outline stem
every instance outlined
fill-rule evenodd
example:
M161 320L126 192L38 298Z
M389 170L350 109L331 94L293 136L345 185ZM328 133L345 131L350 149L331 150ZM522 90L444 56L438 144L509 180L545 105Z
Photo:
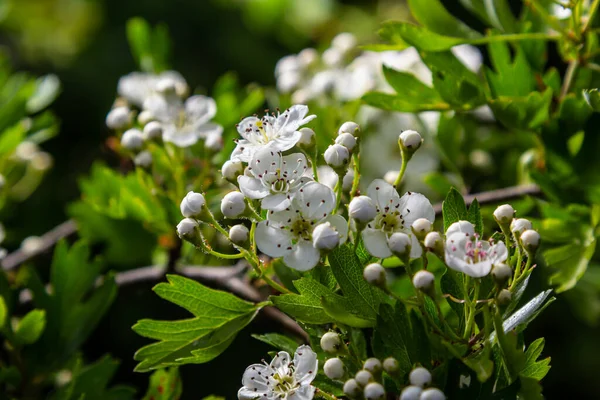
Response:
M555 35L551 35L544 33L518 33L514 34L505 34L493 36L489 36L478 39L469 40L468 43L474 45L481 44L485 44L493 42L509 41L530 40L559 40L561 36ZM561 32L564 30L561 26L560 29L555 29Z
M313 156L312 156L305 152L306 155L309 159L311 163L312 171L313 171L314 179L317 183L319 181L318 177L317 168L318 149L316 145L315 144L315 148Z
M352 186L350 193L350 199L351 199L355 196L358 189L358 187L360 179L360 160L359 155L360 154L356 153L352 155L353 159L353 162L354 174Z
M221 253L211 249L211 248L207 247L207 246L206 242L203 250L207 252L207 253L219 258L226 259L238 259L245 258L244 253L230 254Z
M405 151L401 150L402 158L402 163L398 176L394 182L394 186L398 192L398 190L404 176L409 159L409 158Z
M594 0L590 7L587 20L581 31L582 34L586 33L586 32L592 24L593 20L594 19L600 5L600 0Z
M442 323L443 325L450 334L453 339L458 341L462 341L462 338L461 338L456 334L454 330L449 324L445 318L445 317L442 311L438 302L434 300L434 301L438 315L438 317Z
M573 60L569 62L567 69L565 73L564 81L562 86L560 96L561 101L567 95L575 75L576 70L579 65L579 60Z
M336 185L335 191L336 193L336 204L332 214L335 214L339 208L342 199L343 193L343 177L342 175L338 173L338 181Z
M258 213L254 207L249 199L247 199L246 204L247 202L248 209L249 209L252 216L256 222L259 222L263 220L262 216Z
M509 344L507 341L506 334L504 331L501 317L499 307L498 309L497 305L494 314L494 326L496 333L496 335L501 352L505 367L507 368L510 378L509 382L510 384L513 380L515 374L514 367L511 365L510 361L507 357Z
M338 398L337 397L322 390L317 388L315 392L316 395L324 399L329 400L338 400Z
M463 336L466 340L470 337L474 322L476 313L476 307L479 294L480 284L478 280L475 280L475 288L474 292L473 301L471 301L468 295L468 292L466 292L467 296L465 297L470 300L468 301L469 311L464 333Z

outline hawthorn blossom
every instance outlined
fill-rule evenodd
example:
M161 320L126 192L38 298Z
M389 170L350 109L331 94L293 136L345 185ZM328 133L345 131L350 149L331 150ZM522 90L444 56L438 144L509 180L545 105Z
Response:
M223 129L220 125L210 122L215 115L217 110L216 102L210 97L199 95L192 96L183 102L177 94L169 90L162 94L157 94L150 97L144 102L144 109L150 111L154 117L161 123L163 131L162 137L165 142L170 142L179 147L188 147L194 145L200 139L206 139L215 135L220 137Z
M400 197L393 186L381 179L376 179L369 185L367 193L376 205L377 213L373 221L371 221L363 231L362 235L365 246L371 255L381 258L391 257L392 252L387 241L393 233L402 232L410 236L412 243L410 257L415 258L420 257L422 250L417 239L410 230L412 225L418 218L425 218L433 223L435 215L432 205L426 197L419 193L409 192Z
M500 241L493 245L490 241L481 240L478 234L474 232L474 226L466 221L460 221L450 226L446 237L445 260L448 267L455 270L466 274L475 278L480 278L489 274L493 265L504 262L508 256L508 251L504 243Z
M271 115L267 114L260 119L256 116L246 117L237 125L237 129L242 138L237 141L237 146L232 153L231 160L236 161L250 162L255 153L260 149L264 147L268 148L273 151L285 151L291 149L300 139L302 135L299 131L299 128L314 119L315 115L306 116L309 108L305 105L295 105L280 113Z
M346 242L348 230L347 221L339 215L331 215L336 203L336 196L329 187L313 181L309 182L299 189L290 206L281 212L270 212L267 220L259 223L256 229L255 237L256 243L260 251L272 257L282 257L288 267L302 271L310 270L317 265L321 256L321 251L313 245L313 231L318 224L329 222L332 228L336 230L340 236L339 244Z
M261 199L261 207L266 210L281 211L289 207L298 190L306 183L313 179L303 176L308 169L306 157L301 152L285 156L268 148L263 148L256 152L249 163L247 175L240 175L237 179L241 192L249 199Z
M308 345L301 345L296 351L292 361L289 353L282 351L276 354L270 364L252 364L245 371L242 378L243 387L238 392L238 400L244 400L260 399L271 400L281 399L294 400L311 400L314 396L316 388L310 384L316 378L318 367L318 361L316 353Z
M180 96L184 96L188 91L188 86L182 75L175 71L166 71L157 75L148 73L138 72L132 72L120 78L118 84L117 91L119 95L127 100L131 104L141 108L146 100L157 92L157 84L162 81L170 80L175 87L176 93Z

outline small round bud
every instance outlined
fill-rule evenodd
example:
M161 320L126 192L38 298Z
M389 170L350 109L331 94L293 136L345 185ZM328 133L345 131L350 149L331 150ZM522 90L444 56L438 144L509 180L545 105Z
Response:
M425 218L419 218L412 223L411 229L415 235L419 240L423 240L428 233L431 232L432 228L432 222Z
M147 168L151 166L152 164L152 154L148 151L142 151L136 155L134 159L134 164L142 168Z
M499 263L494 265L491 271L491 274L493 278L498 285L503 286L508 280L512 276L512 271L511 267L503 263Z
M313 241L313 245L316 249L325 251L334 249L340 242L340 235L330 222L325 222L320 224L315 227L312 233Z
M510 225L510 229L513 234L517 237L519 237L524 231L532 229L532 225L530 221L526 219L522 218L517 218L519 219L513 219Z
M432 381L432 377L430 372L425 368L421 367L417 367L410 372L409 377L410 384L421 387L425 387L430 385Z
M197 221L191 218L183 218L177 226L177 232L180 238L185 239L191 238L195 236L196 232L195 231L199 225Z
M153 114L150 111L146 110L142 110L138 115L137 119L139 124L143 126L144 126L155 119Z
M53 160L52 156L48 153L43 151L40 151L35 154L31 160L31 167L36 170L41 171L45 171L51 168L53 164Z
M38 146L34 143L26 140L22 142L16 147L15 151L15 155L20 161L27 162L31 161L40 150Z
M354 171L353 169L349 169L344 176L342 180L342 189L344 192L348 192L351 190L354 180Z
M386 272L382 265L377 263L373 263L366 266L363 272L364 279L370 284L376 286L385 286L386 282Z
M326 352L331 353L335 353L339 350L342 345L341 337L335 332L327 332L321 337L320 344L321 348Z
M369 222L374 219L377 214L377 211L374 203L371 198L367 196L361 195L353 198L348 207L349 216L359 222L365 224Z
M345 369L342 360L336 357L337 358L331 358L326 361L323 367L324 372L327 377L334 380L338 380L342 378L345 374Z
M352 121L348 121L343 123L340 127L338 131L338 135L340 135L344 133L349 133L355 136L357 136L360 132L360 126L356 123Z
M124 129L130 126L131 122L131 113L129 108L124 106L114 108L107 114L106 119L106 124L108 128L117 130L118 129Z
M512 294L509 290L505 289L503 289L498 293L497 297L497 301L499 305L504 306L509 305L512 300Z
M38 236L28 236L21 242L20 249L23 253L29 255L34 254L42 250L44 246L44 240Z
M387 357L383 362L383 368L388 374L392 375L399 371L399 362L393 357Z
M342 32L337 35L332 39L331 44L332 47L344 53L348 52L356 47L357 43L356 37L352 33L346 32Z
M420 397L423 390L421 387L412 385L404 388L400 396L400 400L420 400Z
M155 90L160 93L165 94L176 94L176 81L170 78L162 78L160 79L159 79L155 86Z
M495 219L500 226L507 226L513 219L515 212L512 206L508 204L504 204L496 208L496 210L492 213Z
M435 276L431 272L424 270L420 270L414 275L412 280L413 284L416 289L428 294L432 293L434 288L435 280Z
M383 178L385 182L389 183L390 185L394 185L396 180L397 180L399 173L399 171L397 170L390 170L385 173Z
M346 147L336 143L328 147L324 153L325 162L329 165L334 168L340 168L344 167L348 164L350 156L349 151Z
M344 56L342 51L336 48L330 47L325 50L322 55L322 59L325 65L330 66L328 67L333 67L337 66L342 63Z
M444 400L447 398L446 397L442 391L437 388L428 388L421 393L420 400Z
M237 178L244 173L244 167L242 163L243 162L227 160L223 165L221 169L222 174L224 178L233 183L237 182Z
M393 254L397 256L401 259L403 259L410 256L412 242L410 237L406 234L402 232L396 232L391 235L388 239L388 245Z
M355 379L349 379L344 383L343 390L344 394L351 398L356 398L360 395L361 391L361 389L359 385Z
M534 230L530 229L526 230L521 234L520 239L523 246L528 253L535 253L539 245L540 241L540 234Z
M159 122L155 121L152 121L147 123L144 127L143 132L146 140L150 140L157 139L162 137L163 130L162 126Z
M425 236L424 243L425 247L430 251L441 257L444 255L444 242L440 233L436 231L430 232Z
M192 191L189 191L180 204L180 208L181 212L184 217L192 217L201 215L202 210L206 203L203 195Z
M361 370L356 373L355 378L355 379L360 386L364 387L374 380L373 376L369 371L365 370Z
M299 63L304 67L309 67L316 63L318 61L319 55L317 51L313 48L306 48L304 49L298 53L297 58Z
M244 224L238 224L231 227L229 231L229 237L232 242L237 245L241 246L245 244L248 240L249 236L249 230Z
M221 211L224 216L228 218L237 218L245 211L246 205L244 197L242 193L238 191L232 191L224 196L221 202Z
M298 144L300 147L308 149L313 148L316 143L316 139L314 130L310 128L306 127L304 127L299 130L299 131L301 135Z
M421 145L423 141L421 135L417 132L413 130L407 130L402 132L399 136L399 143L401 148L411 153L415 152Z
M144 141L144 137L143 133L139 130L134 128L135 129L130 129L125 132L124 133L121 138L121 144L125 149L134 151L139 150L143 147Z
M379 383L375 382L370 382L372 383L367 384L364 390L364 396L366 400L376 400L383 399L385 396L385 391L383 386Z
M382 370L382 364L380 360L376 358L368 358L364 363L362 368L370 372L375 376L377 376L381 374Z
M0 190L1 190L5 187L6 183L6 177L5 179L4 175L0 174Z
M345 147L350 151L352 151L356 145L357 143L356 139L352 134L348 133L343 133L339 135L335 138L335 143L339 144Z

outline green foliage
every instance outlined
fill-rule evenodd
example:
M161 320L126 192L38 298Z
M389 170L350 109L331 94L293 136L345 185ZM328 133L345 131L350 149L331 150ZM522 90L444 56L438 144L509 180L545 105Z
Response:
M5 300L4 300L3 296L0 295L0 329L1 331L6 322L8 315L8 311Z
M190 279L175 275L167 275L169 283L159 283L153 290L162 298L184 308L192 314L194 318L175 321L159 321L147 319L140 320L132 329L140 335L157 341L138 350L134 357L139 363L136 367L136 371L144 372L159 368L194 363L205 363L215 358L227 348L240 330L250 323L261 306L244 301L228 293L210 289Z
M14 333L16 343L22 345L35 343L39 338L43 332L46 324L46 320L45 311L36 309L29 312L21 319L17 325Z
M323 324L335 321L331 316L326 313L321 303L321 299L327 296L336 296L329 289L313 279L306 277L301 278L301 279L294 281L294 285L300 294L285 294L277 296L271 296L271 300L275 305L279 309L293 317L299 321L312 324Z
M525 354L525 364L520 373L521 376L531 378L540 381L546 376L550 369L550 357L537 361L543 350L545 342L543 338L539 338L530 344L527 348Z
M251 336L260 341L270 345L279 350L287 352L290 354L294 354L298 345L296 341L286 336L276 333L268 333L266 334L254 334Z
M483 234L483 221L478 201L474 198L468 209L462 196L454 187L448 193L443 203L442 208L444 227L444 232L448 229L450 225L461 220L465 220L472 223L475 227L475 231L481 235Z
M174 367L156 370L150 377L149 387L143 399L146 400L178 400L181 396L183 388L182 382L180 378L178 368Z
M167 26L163 24L159 24L153 29L148 22L141 18L138 17L130 19L127 23L127 35L132 53L141 70L155 73L163 71L167 69L170 50L170 40Z

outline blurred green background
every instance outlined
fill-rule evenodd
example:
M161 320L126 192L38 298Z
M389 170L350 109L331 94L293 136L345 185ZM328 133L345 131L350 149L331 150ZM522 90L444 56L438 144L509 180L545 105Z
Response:
M66 219L66 205L78 197L78 179L86 174L94 160L102 159L116 167L118 161L106 144L109 133L103 119L114 101L117 78L137 68L127 45L125 31L126 21L133 16L141 16L153 24L163 22L168 26L172 39L172 67L182 73L191 86L209 92L216 79L227 71L236 71L242 83L274 84L273 70L277 59L306 47L318 47L343 30L358 34L362 42L375 41L378 24L385 19L410 19L404 1L270 0L0 0L0 44L9 54L15 69L29 71L37 75L55 73L62 81L62 93L53 107L61 121L61 133L43 147L54 156L55 165L35 195L2 216L8 231L6 247L14 250L25 236L41 234ZM543 384L545 396L550 399L600 397L600 382L597 378L600 365L600 329L586 324L573 316L562 295L527 331L531 338L546 336L545 356L552 355L552 369ZM123 361L116 382L136 384L141 395L145 391L148 375L133 373L133 351L146 343L129 329L135 321L144 317L159 319L185 317L152 294L150 283L122 289L114 306L85 347L86 356L93 360L108 352ZM251 337L247 328L224 354L208 365L183 367L184 398L191 399L214 393L234 399L245 366L264 357L269 349ZM260 318L251 329L255 333L267 332L277 328ZM457 15L469 18L457 0L443 3ZM41 268L48 265L47 258L37 261ZM522 3L516 0L514 4L516 12ZM537 286L543 285L539 273Z

